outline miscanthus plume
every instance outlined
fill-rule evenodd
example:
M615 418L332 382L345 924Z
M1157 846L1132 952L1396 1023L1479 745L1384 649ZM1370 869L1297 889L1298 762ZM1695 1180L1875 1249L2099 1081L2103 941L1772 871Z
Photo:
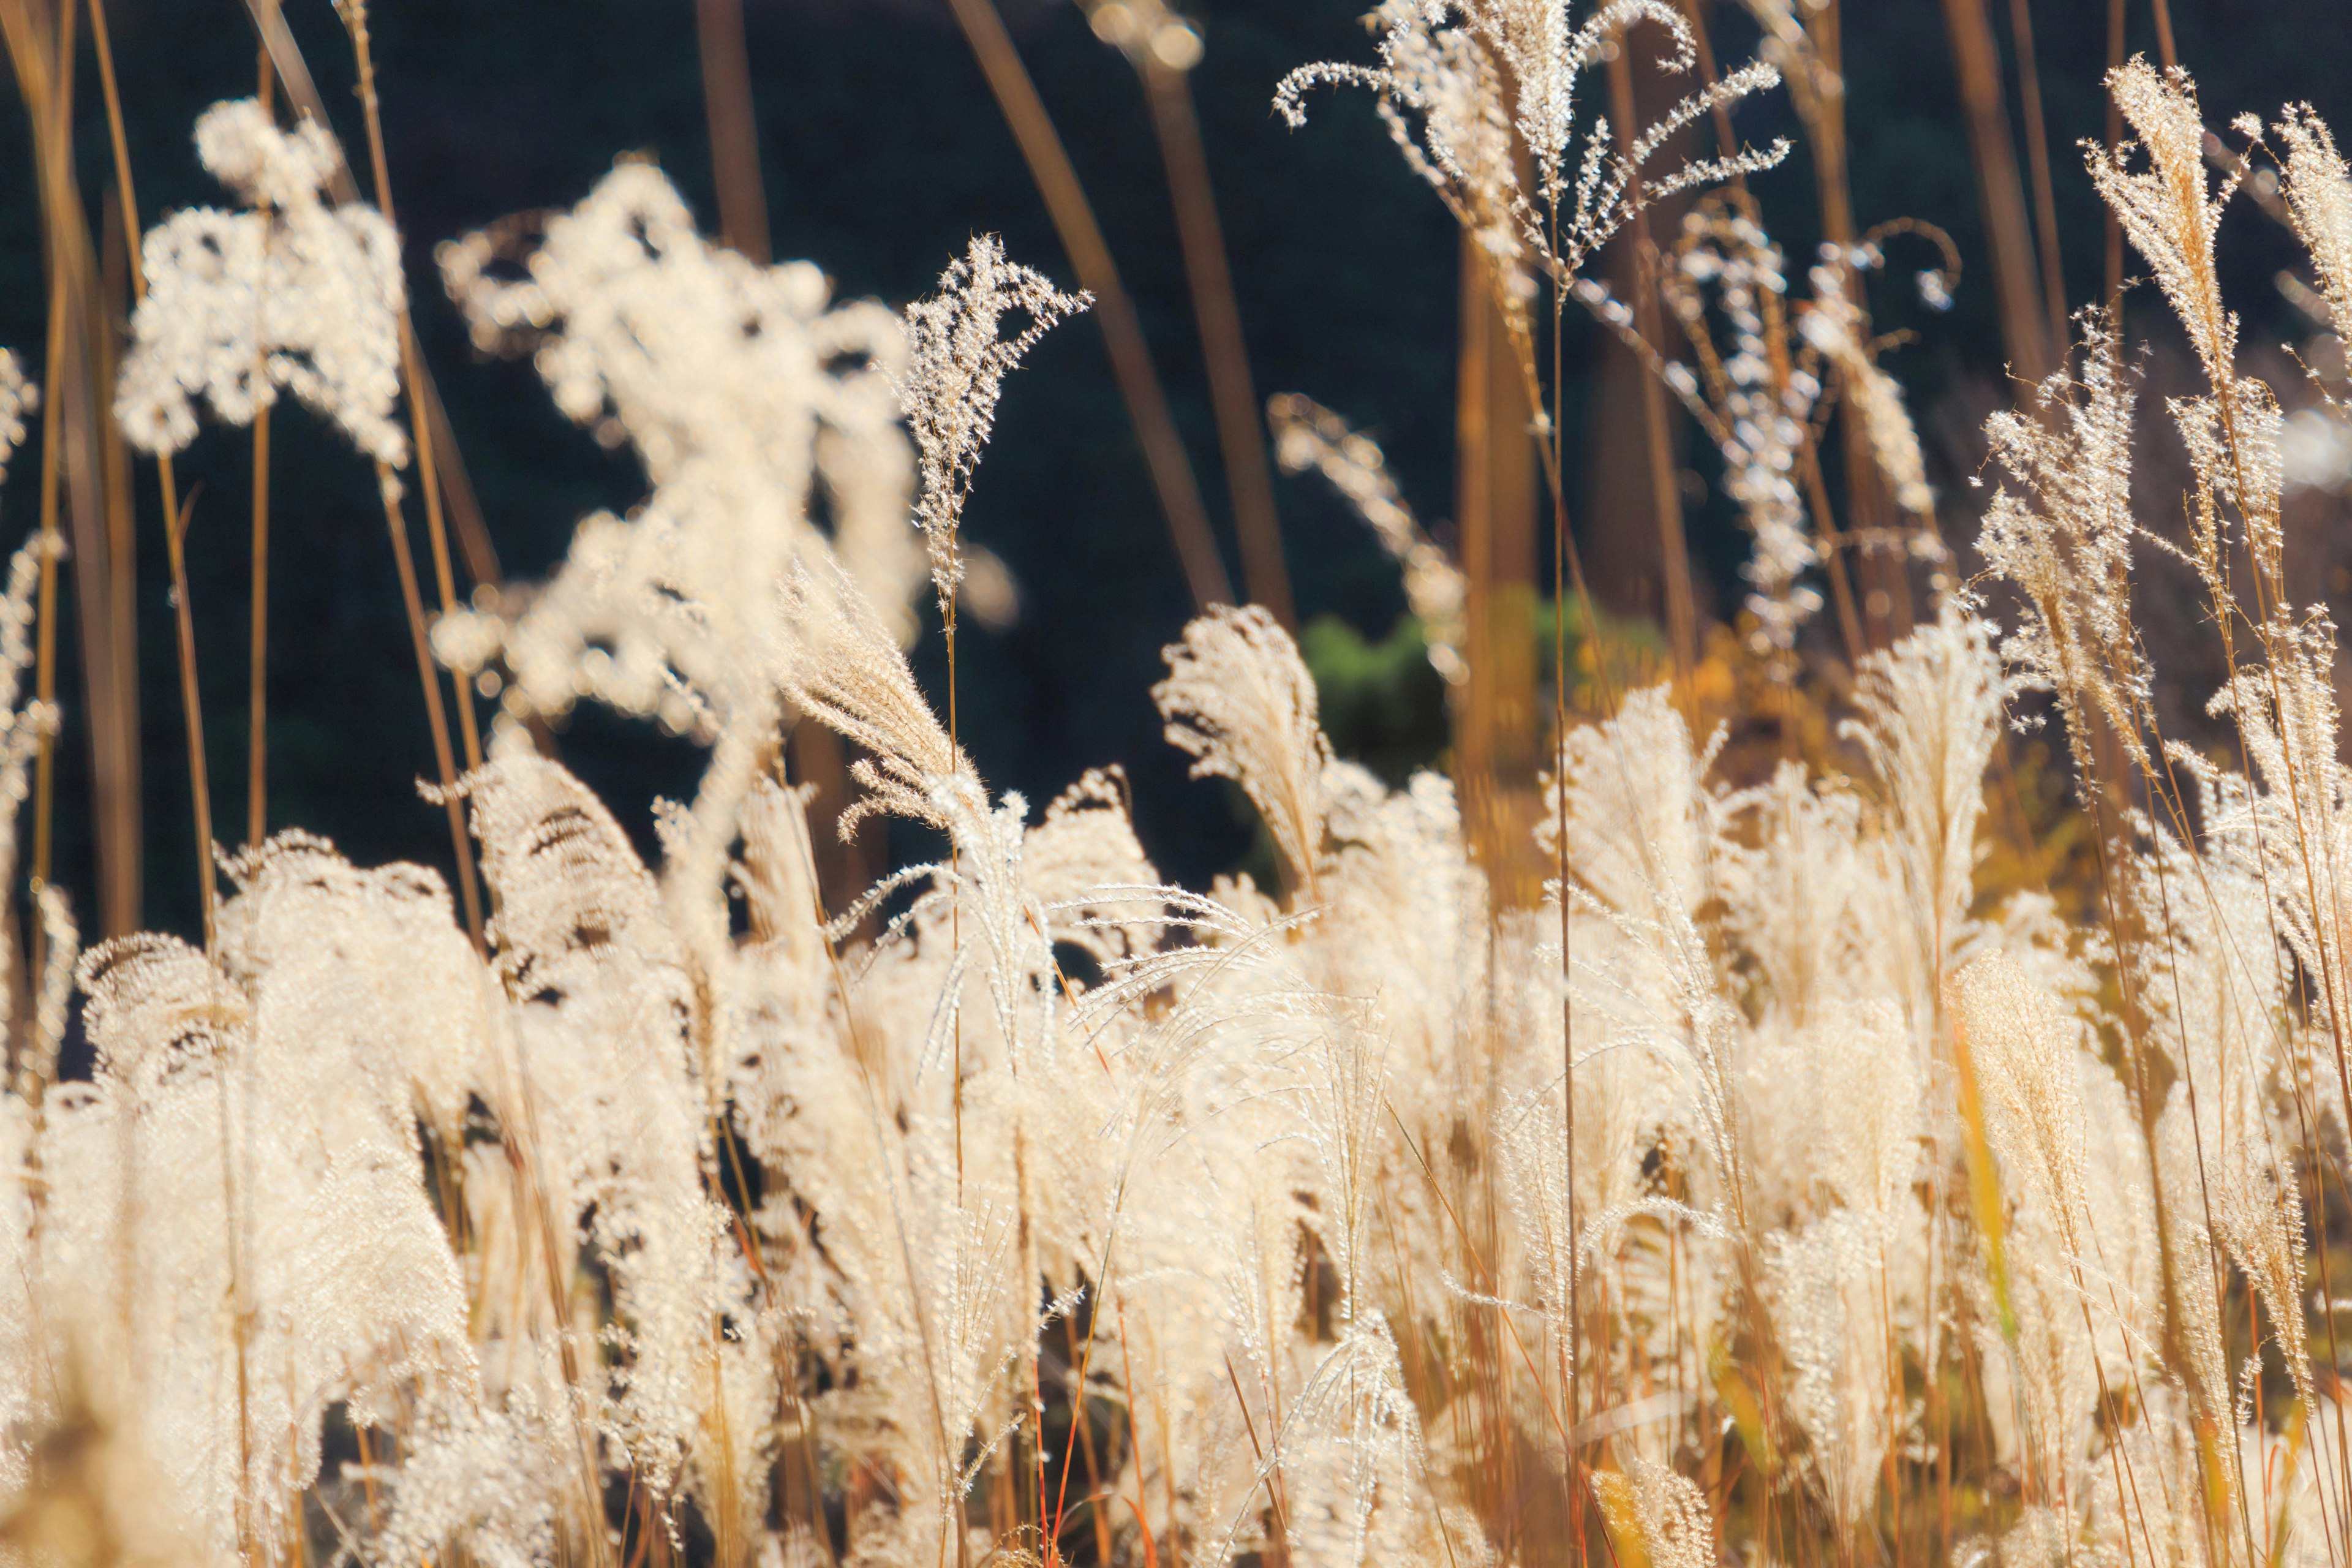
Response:
M1334 752L1297 644L1263 609L1217 606L1181 629L1151 698L1194 772L1230 780L1265 824L1275 875L1182 889L1155 870L1116 767L1087 772L1042 807L983 777L905 656L925 579L950 626L967 579L962 507L1024 351L1084 302L979 238L908 312L838 299L814 263L758 267L705 239L656 168L624 162L571 212L452 241L441 274L485 349L530 353L560 409L643 462L645 501L585 519L550 576L442 616L440 658L498 701L488 762L457 783L494 913L478 947L440 875L289 832L231 854L211 947L148 933L79 952L62 898L37 889L42 964L11 986L0 1173L0 1563L785 1564L1912 1562L2318 1568L2352 1540L2328 1219L2345 1177L2352 781L2339 760L2333 633L2284 561L2274 391L2242 373L2210 259L2218 202L2189 81L2134 62L2111 83L2138 143L2090 154L2094 177L2187 325L2208 384L2171 407L2193 480L2185 547L2233 651L2214 704L2243 742L2222 762L2160 733L2132 595L2150 533L2134 520L2132 364L2099 323L2025 410L1996 416L1982 557L2020 606L2005 626L1960 589L1853 669L1837 768L1790 762L1735 786L1682 691L1634 689L1550 741L1529 850L1557 871L1531 909L1498 900L1442 773L1391 786ZM176 216L146 238L150 289L116 395L127 429L165 450L289 389L397 465L396 243L378 216L324 200L331 142L244 104L208 112L199 148L245 208ZM1770 82L1769 67L1735 68L1624 142L1579 130L1576 77L1639 24L1685 67L1694 36L1675 8L1391 0L1376 14L1379 65L1312 67L1286 84L1360 83L1526 310L1646 201L1763 166L1750 154L1649 172L1678 129ZM1850 302L1863 253L1822 257L1802 312L1744 195L1693 206L1663 275L1698 368L1655 364L1725 445L1767 654L1793 658L1821 547L1793 468L1825 387L1839 383L1901 508L1931 509L1916 435ZM2032 688L2053 690L2085 786L2109 788L2095 925L1987 878L1989 780ZM1402 502L1372 442L1297 397L1275 406L1283 460L1337 483L1400 563L1441 674L1465 671L1464 577ZM656 862L531 733L584 700L656 722L709 749L694 798L656 806ZM938 852L831 909L817 877L808 787L779 760L798 724L851 742L859 795L839 829L883 814L919 826ZM41 537L0 593L0 867L14 885L28 771L57 711L28 693ZM2347 289L2345 167L2319 118L2294 107L2277 124L2290 214L2332 299ZM58 1077L75 989L89 1076ZM33 401L16 374L0 385L0 438Z

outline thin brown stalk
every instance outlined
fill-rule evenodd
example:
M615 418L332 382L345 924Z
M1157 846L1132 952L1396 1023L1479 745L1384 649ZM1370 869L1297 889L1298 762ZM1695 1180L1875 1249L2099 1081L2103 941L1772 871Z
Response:
M1122 1367L1122 1388L1127 1400L1129 1444L1133 1456L1136 1494L1132 1504L1142 1540L1148 1568L1157 1568L1157 1552L1145 1507L1143 1482L1146 1470L1135 1400L1136 1386L1127 1326L1123 1293L1116 1298Z
M1570 1276L1568 1331L1560 1350L1560 1375L1568 1431L1574 1432L1581 1421L1577 1370L1581 1349L1579 1313L1580 1303L1575 1158L1576 1116L1572 942L1565 750L1568 729L1567 605L1566 571L1573 548L1565 505L1553 506L1554 728L1552 752L1561 776L1555 778L1555 878L1560 952L1563 1092L1562 1159ZM1572 1442L1564 1446L1563 1472L1570 1497L1570 1530L1577 1568L1584 1568L1587 1557L1577 1449ZM1559 440L1557 418L1552 425L1554 442Z
M211 802L203 728L203 713L196 676L196 658L191 600L185 568L184 543L195 498L193 490L175 515L165 520L177 637L181 698L188 746L190 776L195 826L200 906L205 949L210 953L215 942ZM169 488L168 460L164 468Z
M111 413L110 399L99 397L94 437L98 446L95 475L102 500L105 542L105 625L118 733L121 798L114 803L117 852L108 871L102 903L103 926L109 937L129 933L140 927L144 850L142 823L142 759L138 644L137 543L130 447ZM102 205L100 284L89 312L95 389L110 388L116 384L121 326L130 317L130 291L127 259L137 236L128 237L113 205Z
M107 668L111 673L110 707L116 734L119 795L100 804L112 826L103 829L101 911L107 935L127 934L140 926L144 847L142 822L142 759L137 645L136 538L129 450L104 392L115 384L121 326L129 320L129 282L140 237L108 206L101 221L100 258L87 311L95 420L88 437L97 447L91 469L103 513L105 606L95 621L107 631Z
M1225 1369L1244 1421L1254 1456L1261 1471L1266 1468L1266 1457L1256 1433L1255 1421L1240 1385L1229 1352L1224 1357ZM1267 1483L1265 1489L1279 1533L1277 1540L1279 1555L1285 1563L1289 1559L1288 1535L1289 1528L1281 1500L1273 1487Z
M52 703L56 694L57 577L63 544L58 524L61 479L61 420L54 394L63 380L67 309L65 282L56 263L57 237L53 224L50 229L51 267L45 384L52 393L51 404L42 416L42 473L38 528L44 542L38 594L38 633L36 654L36 692L40 702ZM48 881L51 867L54 807L54 745L51 734L39 737L36 765L33 878L37 882ZM39 933L36 927L31 968L39 971Z
M120 656L127 631L114 623L121 595L108 574L118 552L102 488L106 466L96 385L105 329L97 262L71 156L72 90L79 6L9 0L0 6L0 24L32 132L50 310L44 377L43 469L40 531L47 547L42 564L36 678L37 696L54 700L57 686L58 579L69 521L89 752L100 921L110 931L137 924L138 816L135 784L135 696ZM37 747L34 778L33 876L47 884L52 868L56 789L54 738L43 736ZM29 944L37 962L46 937L37 921Z
M269 522L270 410L265 405L257 411L252 429L252 490L249 668L249 715L247 843L258 846L267 837L268 613Z
M188 517L178 496L173 461L168 454L158 454L156 461L163 523L172 561L174 607L179 624L179 661L184 723L188 739L200 899L207 950L213 941L213 893L209 790L196 687L192 617L181 551ZM103 0L89 0L92 37L107 117L122 226L126 238L126 260L132 300L143 300L146 291L137 200Z
M417 396L421 362L412 326L404 316L402 322L403 361L408 387L412 426L419 468L419 487L422 490L437 588L445 615L457 608L458 601L450 555L435 447L429 439L421 397ZM458 714L458 731L469 772L483 766L483 757L472 686L466 679L451 677Z
M1696 601L1664 386L1654 374L1641 375L1644 439L1665 605L1668 637L1678 687L1686 689L1697 661ZM1655 287L1656 251L1650 236L1646 204L1637 202L1627 227L1634 280L1633 294L1637 332L1654 348L1664 344L1664 327ZM1621 155L1629 155L1637 123L1630 38L1622 33L1608 65L1612 108Z
M1945 0L1945 12L1987 232L2005 351L2013 374L2037 384L2050 374L2053 363L2044 324L2048 318L2036 279L2032 237L2008 119L2002 103L1998 48L1984 0Z
M1204 359L1244 573L1249 597L1295 633L1297 622L1258 403L1250 371L1246 345L1188 72L1147 55L1140 68L1166 169Z
M450 422L429 369L419 356L415 364L415 381L410 392L424 406L434 468L439 480L439 489L466 563L467 574L477 584L497 589L503 584L502 570L478 498L470 483Z
M268 558L270 437L270 406L265 403L256 409L251 438L251 546L247 817L247 844L259 846L267 837L267 773ZM266 49L259 54L257 98L266 113L272 110L274 78Z
M132 671L116 657L127 629L114 625L113 609L123 601L110 573L116 558L104 482L106 474L104 396L98 376L107 353L99 341L107 331L96 258L80 198L68 183L61 191L60 218L71 311L63 382L54 388L51 407L59 423L63 443L65 498L73 556L79 654L89 732L101 924L111 932L137 927L138 815L135 784L135 689Z
M444 710L404 518L399 502L397 480L388 466L379 463L377 477L425 704L446 813L449 822L460 893L467 927L478 951L487 951L470 837L467 831L446 716Z
M495 588L503 581L498 558L448 419L428 368L415 351L413 325L404 305L402 311L404 379L411 398L413 428L421 405L420 474L431 478L427 507L428 527L436 530L436 553L446 557L446 546L438 531L441 504L446 502L473 581ZM247 0L247 5L281 86L296 110L323 125L330 123L324 102L275 0ZM330 176L330 188L338 203L359 200L358 189L347 166L339 163ZM460 687L461 712L471 715L471 693ZM469 719L467 727L472 743L474 728Z
M1534 375L1493 297L1491 269L1475 237L1465 231L1461 242L1461 329L1456 395L1456 519L1461 569L1465 578L1468 679L1455 713L1455 774L1473 855L1486 870L1496 909L1526 908L1538 898L1540 873L1530 848L1537 807L1532 793L1537 755L1533 621L1537 453L1542 445L1526 436L1538 403Z
M421 363L410 314L404 303L400 311L402 381L408 393L409 412L437 588L444 615L455 611L457 602L434 448L420 392ZM364 0L344 0L343 14L353 47L376 205L387 223L397 228L383 140L372 47ZM481 765L481 752L471 686L461 678L453 680L459 731L469 771ZM460 874L471 882L470 855L459 854ZM274 15L278 0L259 0ZM468 904L478 901L478 893L468 888ZM446 749L448 742L445 732L438 742Z
M2169 0L2151 0L2152 8L2158 40L2159 62L2167 71L2178 68L2179 62L2169 9Z
M714 179L719 204L722 237L728 247L762 266L770 262L770 226L761 176L741 0L697 0L697 30Z
M955 15L1013 134L1081 283L1095 297L1092 314L1103 333L1117 383L1129 412L1197 609L1232 601L1232 588L1215 544L1195 477L1159 382L1142 329L1076 174L992 0L950 0Z
M2069 341L2068 315L2046 122L2042 100L2031 13L2031 0L2010 0L2011 18L2033 198L2043 300L2049 321L2049 343L2053 363L2063 358Z

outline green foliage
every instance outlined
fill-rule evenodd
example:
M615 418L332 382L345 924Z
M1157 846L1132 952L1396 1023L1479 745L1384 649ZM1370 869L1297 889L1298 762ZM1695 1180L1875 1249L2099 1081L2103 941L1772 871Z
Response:
M1438 764L1449 741L1444 683L1430 665L1420 620L1409 614L1399 616L1385 638L1370 640L1337 615L1318 616L1300 629L1299 650L1317 684L1323 727L1338 752L1368 767L1391 785L1402 784L1414 771Z

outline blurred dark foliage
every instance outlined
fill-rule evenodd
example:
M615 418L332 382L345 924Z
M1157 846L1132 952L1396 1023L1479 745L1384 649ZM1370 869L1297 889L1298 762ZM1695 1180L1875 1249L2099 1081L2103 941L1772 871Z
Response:
M639 499L643 476L555 413L530 365L475 356L431 267L435 243L513 211L572 204L622 152L655 157L716 228L692 6L687 0L382 0L373 16L391 166L421 332L509 574L530 579L559 558L580 515ZM990 783L1043 804L1090 763L1126 763L1144 840L1167 873L1192 881L1246 858L1253 830L1230 793L1187 782L1147 697L1190 607L1095 331L1081 321L1053 334L1013 385L967 518L971 535L1003 554L1020 582L1024 614L1009 632L965 634L960 683L964 742ZM1450 219L1398 160L1363 95L1320 96L1307 131L1286 132L1266 107L1276 78L1306 59L1369 58L1359 0L1196 0L1207 56L1193 79L1260 390L1304 390L1379 437L1412 503L1434 521L1450 510L1456 245ZM1055 232L943 0L747 0L749 44L776 254L820 261L844 293L900 303L924 291L972 231L1001 231L1013 255L1071 282ZM364 466L307 415L286 414L276 431L270 821L326 833L356 860L447 860L443 822L413 786L433 765L388 547ZM1921 336L1891 361L1919 412L1936 481L1964 514L1981 414L2007 397L1970 167L1938 5L1931 0L1851 5L1844 23L1855 208L1863 223L1911 215L1951 230L1970 268L1948 315L1887 306ZM1216 446L1159 154L1136 78L1066 0L1019 0L1006 13L1136 297L1213 511L1223 511ZM1394 777L1443 745L1443 697L1391 634L1403 609L1394 571L1368 533L1314 478L1277 481L1302 624L1322 617L1320 664L1370 672L1331 713L1339 743ZM115 0L110 8L143 218L221 197L196 168L188 129L204 105L254 90L254 35L236 0ZM207 430L182 469L198 491L189 552L217 819L226 838L244 821L247 441L242 433ZM2173 0L2181 48L2213 121L2306 97L2342 124L2352 113L2340 0ZM152 470L142 465L140 605L148 923L186 931L194 925L184 742ZM2074 143L2102 132L2105 5L2042 0L2035 16L2071 297L2086 301L2099 286L2102 223ZM644 726L583 712L560 738L562 752L650 848L650 800L691 793L699 753ZM21 115L0 120L0 340L38 364L45 309L32 168ZM2248 209L2231 220L2226 282L2258 342L2292 329L2269 279L2294 258L2288 237ZM286 10L350 145L360 144L349 50L327 0L290 0ZM77 673L67 664L58 871L86 910L89 859ZM1699 458L1694 544L1716 613L1738 604L1744 539ZM1814 243L1811 185L1800 161L1756 184L1796 268ZM84 195L97 211L113 179L96 81L86 49L79 100ZM0 536L33 525L39 473L27 457L0 499ZM1798 131L1783 102L1745 108L1738 129L1754 142ZM1743 58L1755 32L1736 5L1712 11L1718 57ZM1595 339L1578 322L1567 342L1572 421ZM943 675L936 637L917 650L918 671L935 689ZM2145 4L2132 0L2132 47L2154 47Z

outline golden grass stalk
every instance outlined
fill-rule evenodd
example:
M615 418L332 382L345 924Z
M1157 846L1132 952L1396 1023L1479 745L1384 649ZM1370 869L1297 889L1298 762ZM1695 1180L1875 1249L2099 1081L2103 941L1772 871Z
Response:
M2033 190L2034 221L2040 258L2042 299L2049 321L2048 342L2054 357L2063 357L2069 345L2068 310L2049 149L2031 12L2031 0L2011 0L2011 30L2017 57L2020 99Z
M1118 384L1137 435L1196 609L1233 600L1232 586L1222 563L1192 468L1165 401L1137 314L1067 153L992 0L950 0L954 12L1011 129L1082 285L1094 296L1093 313L1101 329Z
M769 216L760 163L757 126L745 38L741 0L697 0L697 29L714 182L719 198L722 237L729 247L761 266L771 261Z
M180 552L186 523L170 454L156 457L162 515L172 567L182 703L187 737L201 910L207 949L213 944L213 866L208 773L202 733L202 716L195 675L192 616ZM142 229L108 23L101 0L89 0L92 37L106 111L132 302L144 299L146 289L140 239ZM126 484L122 505L130 510L131 497ZM110 428L113 423L110 398L106 409Z
M1528 435L1533 415L1517 343L1494 298L1491 263L1466 231L1461 242L1461 331L1456 388L1456 522L1460 567L1465 577L1467 678L1454 717L1455 768L1467 834L1504 909L1525 907L1539 897L1540 868L1529 851L1538 752L1534 653L1534 597L1537 445Z
M2000 56L1984 0L1945 0L1945 11L1990 251L2004 347L2016 376L2039 384L2053 368L2053 341L2046 323L2064 319L2063 302L2048 303L2037 279L2032 233L2001 90ZM2034 103L2029 102L2028 115L2038 123ZM2055 264L2045 253L2045 266Z
M1691 563L1684 530L1679 477L1667 418L1666 390L1656 376L1642 374L1643 438L1664 591L1667 636L1678 684L1686 686L1697 663L1697 624ZM1657 250L1650 233L1646 203L1637 201L1625 237L1631 250L1635 328L1644 341L1662 349L1665 339L1656 288ZM1622 32L1609 64L1609 89L1622 156L1629 154L1640 119L1635 109L1631 32Z
M437 589L443 614L453 612L458 605L443 510L436 457L425 412L420 360L411 314L404 303L400 315L402 380L408 393L409 411ZM339 5L354 49L359 77L359 90L369 148L376 206L387 222L398 227L385 154L365 0L341 0ZM469 772L481 766L480 743L470 684L461 679L453 680L459 731ZM478 900L467 852L461 849L457 860L469 903ZM264 0L274 10L277 0Z
M258 846L268 837L267 786L268 664L270 437L271 407L265 404L256 410L251 435L251 544L248 673L249 693L248 724L247 846ZM275 78L266 48L259 54L257 99L266 112L271 111Z
M1297 619L1261 421L1239 310L1202 140L1189 68L1170 65L1151 52L1139 63L1165 164L1204 359L1246 589L1252 601L1265 606L1286 629L1297 630Z
M72 82L79 7L16 0L0 10L0 26L28 111L38 177L50 307L43 423L42 532L56 546L69 521L74 555L81 666L89 727L100 920L108 931L134 930L138 921L139 877L135 673L124 660L135 645L119 617L126 601L111 573L122 555L104 488L107 468L104 401L95 379L108 359L100 272L71 157ZM33 872L46 883L51 869L55 794L53 745L44 739L36 765ZM55 696L58 548L44 558L37 688L44 701Z
M456 784L455 752L425 622L424 610L399 500L399 484L389 468L379 464L378 479L418 668L450 831L460 896L478 948L482 945L481 896ZM445 612L455 607L457 598L441 511L441 492L429 443L435 430L425 419L424 375L405 308L400 320L404 383L408 388L437 580ZM247 7L274 72L297 110L328 124L323 103L275 0L247 0ZM363 5L349 0L340 9L350 29L359 67L360 92L366 122L378 209L394 223ZM473 720L470 688L459 680L455 689L470 766L479 759L479 740ZM348 168L338 166L331 178L339 200L357 199Z

